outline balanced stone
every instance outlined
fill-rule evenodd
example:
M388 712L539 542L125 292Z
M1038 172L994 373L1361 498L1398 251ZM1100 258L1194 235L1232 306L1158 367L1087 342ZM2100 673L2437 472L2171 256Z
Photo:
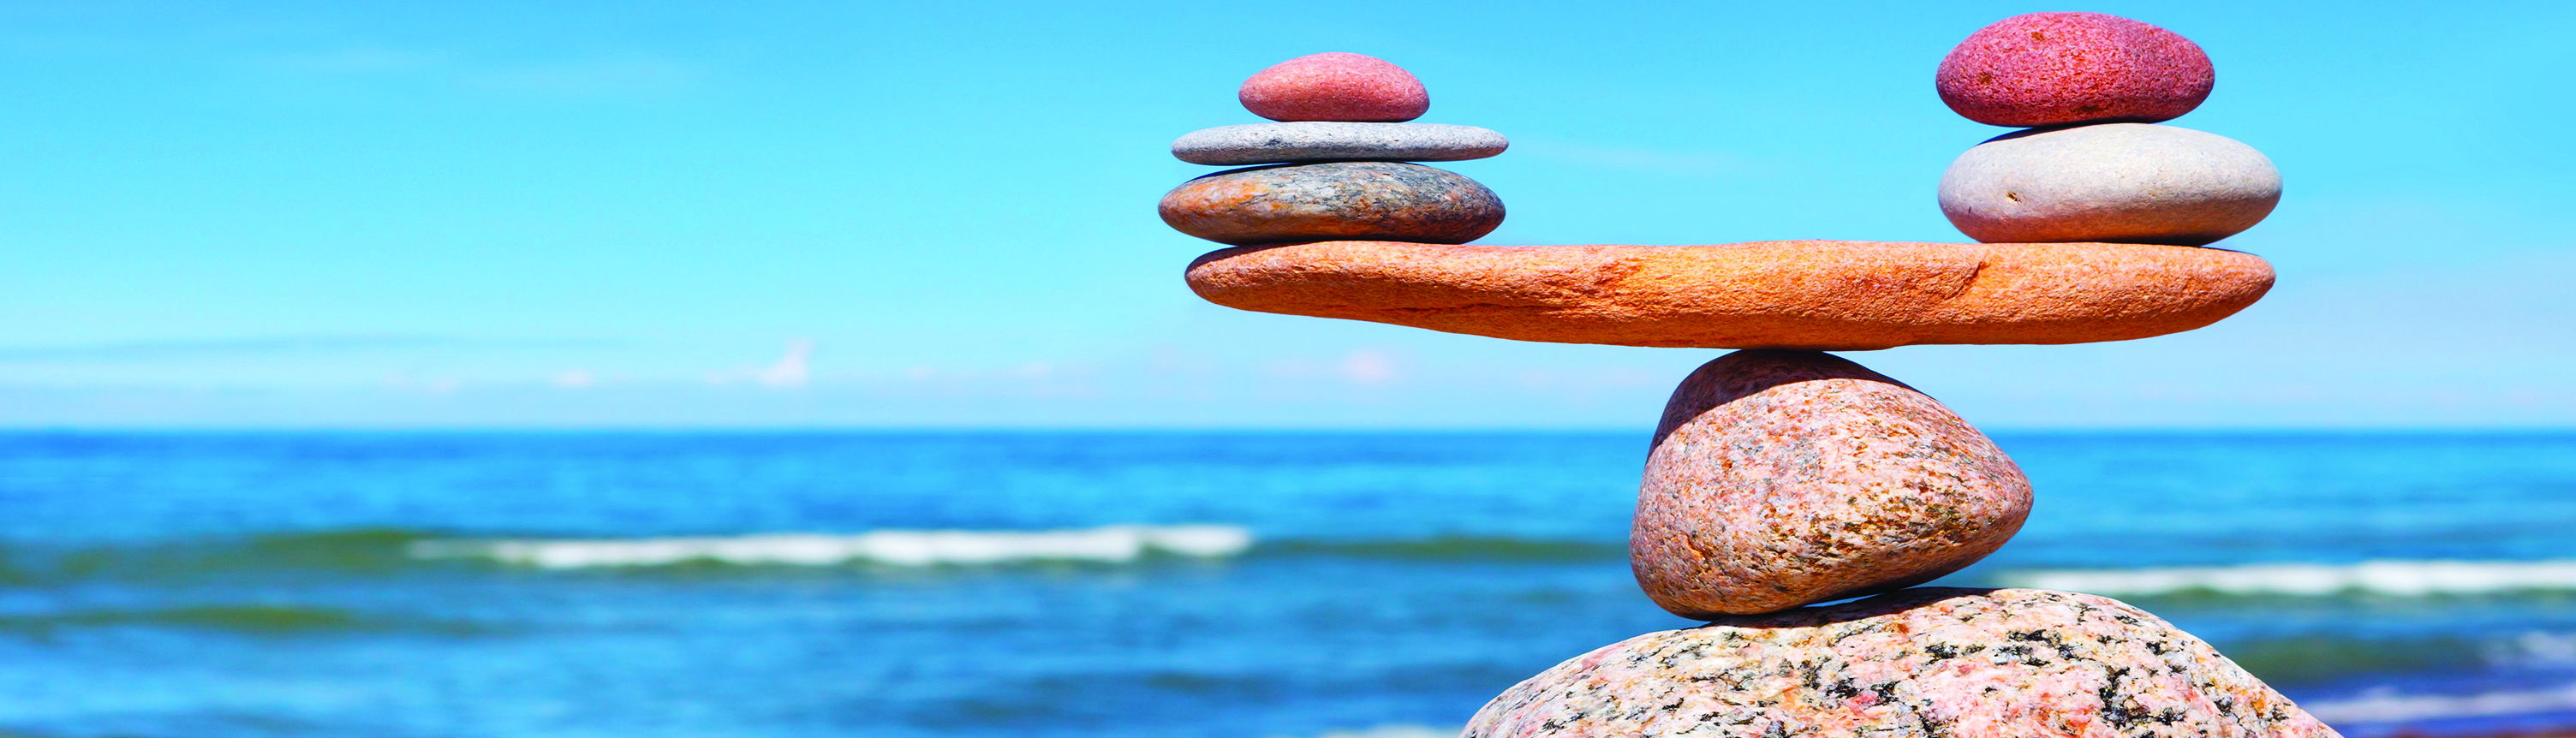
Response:
M1962 233L1983 242L2111 242L2201 245L2225 238L2256 225L2273 210L2281 194L2281 175L2266 157L2246 145L2218 135L2172 126L2117 123L2019 132L1981 143L1957 158L1944 175L1937 195L1943 212Z
M1644 473L1630 541L1632 568L1645 594L1671 613L1693 618L1759 613L1892 590L1936 579L1987 556L2019 530L2031 505L2031 487L2019 468L1992 442L1936 400L1847 360L1818 352L1756 350L1733 353L1705 364L1681 383L1665 408Z
M1417 161L1451 161L1481 159L1501 154L1508 146L1507 138L1495 131L1475 126L1410 123L1291 122L1227 126L1201 130L1183 136L1172 143L1172 155L1186 162L1213 165L1240 165L1345 160Z
M2119 244L1970 244L1808 241L1682 246L1484 246L1337 241L1221 250L1199 257L1185 275L1193 291L1212 302L1245 310L1369 321L1517 340L1666 347L1864 350L1915 344L2055 344L2134 339L2194 329L2218 321L2259 300L2274 282L2273 269L2260 257L2226 250Z
M1270 67L1250 77L1239 89L1239 100L1251 113L1280 121L1404 122L1420 117L1429 107L1427 91L1417 78L1400 67L1374 57L1352 53L1330 52L1299 57Z
M2204 51L2190 40L2160 27L2112 15L2084 12L2044 12L2011 17L1975 32L1947 55L1936 72L1936 87L1943 101L1966 118L1993 125L2021 127L2112 121L2158 122L2180 116L2199 106L2214 86L2214 69Z
M1836 606L1722 619L1704 627L1644 634L1576 657L1512 687L1485 705L1468 724L1462 738L1519 738L1539 736L1687 736L1839 738L2340 738L2338 734L2200 640L2145 612L2105 597L2040 590L1921 588Z
M1346 239L1356 239L1455 244L1483 236L1499 226L1505 215L1503 204L1491 191L1463 175L1415 164L1367 161L1250 168L1210 174L1185 183L1165 195L1160 204L1160 215L1169 226L1193 236L1229 244L1249 244Z

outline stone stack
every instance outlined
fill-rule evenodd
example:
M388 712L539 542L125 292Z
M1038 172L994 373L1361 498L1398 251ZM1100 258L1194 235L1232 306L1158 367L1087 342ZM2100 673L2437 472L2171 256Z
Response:
M1980 244L1892 243L1806 240L1694 246L1474 246L1425 237L1349 239L1319 227L1275 228L1259 238L1217 238L1188 219L1226 211L1194 181L1164 198L1164 218L1190 234L1243 245L1202 255L1185 275L1201 297L1241 309L1372 321L1531 341L1740 349L1702 365L1671 396L1650 446L1629 542L1638 584L1661 607L1709 626L1642 635L1570 660L1506 691L1476 714L1465 735L2015 738L2031 736L2334 736L2334 732L2200 641L2145 612L2103 597L2061 592L1916 587L1985 558L2018 531L2033 506L2030 481L1990 439L1922 391L1826 352L1922 344L2050 344L2134 339L2200 328L2256 302L2273 284L2272 268L2254 255L2197 246L2251 226L2277 200L2278 178L2261 156L2216 136L2139 123L2181 115L2207 95L2211 73L2197 47L2165 30L2108 15L2052 13L2018 17L1980 31L1943 63L1939 89L1955 110L1989 123L2043 126L1972 149L1944 182L1942 206ZM1256 113L1307 116L1334 106L1248 84L1243 99ZM1239 188L1240 223L1285 207L1267 189ZM1300 203L1359 203L1375 193L1326 176L1313 188L1341 193ZM1384 73L1312 89L1396 89ZM1300 217L1368 221L1377 211L1349 204L1338 214ZM1204 131L1175 144L1175 153L1259 148L1192 144Z
M1428 92L1414 76L1389 62L1360 54L1322 53L1292 59L1259 72L1242 85L1238 98L1250 112L1280 122L1212 128L1186 134L1172 144L1172 155L1190 163L1227 166L1266 165L1214 173L1186 182L1163 197L1159 214L1168 225L1190 235L1229 245L1348 239L1455 244L1481 237L1499 226L1505 215L1502 202L1487 187L1457 173L1407 162L1468 160L1496 156L1509 146L1496 131L1472 126L1410 123L1428 110Z
M2098 13L2050 12L2018 16L1984 27L1951 51L1937 70L1936 85L1943 101L1964 117L1990 125L2028 127L1975 146L1956 160L1941 180L1938 203L1951 222L1968 236L1984 242L2109 242L2202 245L2239 233L2261 221L2278 203L2282 180L2270 160L2250 147L2222 136L2157 123L2191 112L2208 96L2214 84L2214 67L2200 47L2179 35L2139 21Z

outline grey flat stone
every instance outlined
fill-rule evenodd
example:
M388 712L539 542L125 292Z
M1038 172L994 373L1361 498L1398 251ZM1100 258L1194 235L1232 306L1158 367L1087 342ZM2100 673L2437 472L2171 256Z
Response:
M2215 134L2171 126L2131 123L2114 123L2011 133L1969 149L1950 166L1940 183L1938 199L1945 216L1966 235L1986 243L2098 242L2202 245L2228 237L2259 223L2277 205L2282 187L2280 173L2264 155L2241 143Z
M1486 158L1501 154L1509 145L1501 133L1480 127L1443 124L1340 122L1282 122L1218 127L1193 132L1173 141L1172 155L1190 163L1224 166L1327 161L1454 161Z

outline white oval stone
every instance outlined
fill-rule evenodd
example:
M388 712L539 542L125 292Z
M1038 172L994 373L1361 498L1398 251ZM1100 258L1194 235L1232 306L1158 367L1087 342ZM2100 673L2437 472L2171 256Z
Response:
M2281 176L2270 160L2251 147L2222 136L2179 127L2133 123L2112 123L2011 133L1969 149L1950 166L1939 185L1939 204L1950 221L1966 235L1986 243L2097 242L2202 245L2228 237L2259 223L2278 204Z
M1205 129L1182 136L1171 145L1173 156L1191 163L1226 166L1327 161L1456 161L1486 158L1500 154L1509 146L1506 137L1495 131L1470 125L1310 121L1239 125Z

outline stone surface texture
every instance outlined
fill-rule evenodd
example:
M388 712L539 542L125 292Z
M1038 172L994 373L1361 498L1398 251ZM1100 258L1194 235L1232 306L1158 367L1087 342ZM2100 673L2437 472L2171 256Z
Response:
M1986 437L1935 400L1899 382L1833 355L1808 351L1750 350L1709 361L1681 383L1666 406L1644 473L1630 541L1631 563L1640 585L1657 604L1679 616L1702 619L1765 612L1899 589L1953 572L1989 555L2021 528L2031 506L2031 486L2017 465Z
M1195 131L1172 142L1173 156L1189 163L1213 165L1246 165L1338 160L1455 161L1493 157L1508 148L1508 141L1501 133L1480 127L1442 124L1398 123L1294 122L1228 126Z
M1964 117L1992 125L2022 127L2113 121L2157 122L2187 114L2205 99L2214 85L2214 69L2202 48L2172 31L2117 16L2085 12L2042 12L2012 17L1978 30L1951 51L1938 67L1935 86L1944 102Z
M1217 250L1193 262L1185 276L1196 294L1218 304L1253 311L1361 320L1518 340L1667 347L1863 350L1914 344L2061 344L2141 338L2201 328L2260 300L2275 278L2269 263L2253 255L2216 249L2126 244L1975 244L1803 241L1684 246L1458 246L1342 241Z
M2339 738L2338 734L2204 643L2152 615L2106 597L2040 590L1921 588L1835 606L1721 620L1708 626L1646 634L1579 656L1510 688L1479 711L1462 734L1466 738L1557 736L1724 736L1732 738L2034 738Z
M2015 133L1976 146L1956 159L1941 179L1937 198L1946 217L1965 234L1984 242L2115 242L2201 245L2225 238L2256 225L2276 207L2281 193L2281 175L2267 157L2246 145L2218 135L2173 126L2117 123Z
M1389 162L1341 162L1254 168L1215 173L1182 184L1163 197L1158 211L1167 224L1189 235L1233 245L1333 239L1350 239L1457 244L1485 235L1501 223L1505 215L1503 204L1491 191L1463 175L1420 165Z
M1244 107L1257 115L1279 121L1402 122L1420 117L1429 107L1427 91L1417 78L1398 66L1374 57L1354 53L1326 52L1291 59L1258 72L1241 85L1238 96Z

